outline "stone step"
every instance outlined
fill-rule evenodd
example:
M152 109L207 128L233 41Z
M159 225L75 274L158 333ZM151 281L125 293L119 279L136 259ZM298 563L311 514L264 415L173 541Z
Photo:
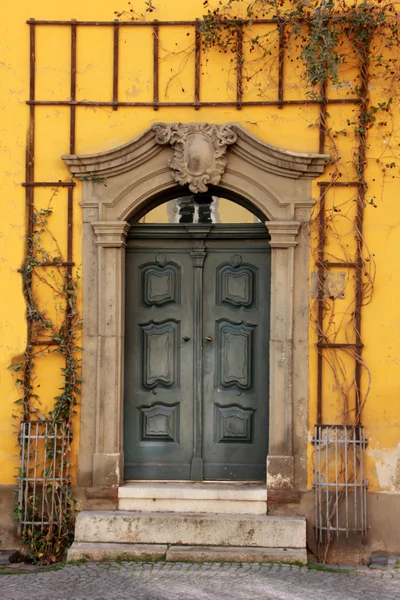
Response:
M18 561L18 552L14 550L0 550L0 565L7 565L11 563L14 563Z
M172 562L292 562L306 564L307 560L306 548L282 548L248 547L210 546L174 546L150 544L95 543L91 542L74 542L68 552L68 561L86 560L95 562L99 561L132 560L151 561L164 560Z
M117 511L82 511L76 519L75 541L92 543L149 544L163 544L183 546L222 546L278 548L295 548L306 549L306 523L304 517L288 517L257 515L182 513Z
M221 514L244 514L267 515L267 492L265 486L248 484L200 483L157 483L136 482L126 484L118 489L118 510L146 512L212 513Z
M168 547L167 545L147 544L132 544L110 543L99 543L77 542L75 541L68 551L67 560L70 561L86 560L90 562L124 560L129 561L138 560L150 562L160 560L165 560Z
M238 547L216 546L171 546L167 548L165 560L172 562L273 562L307 563L307 553L305 548L279 548L257 547Z

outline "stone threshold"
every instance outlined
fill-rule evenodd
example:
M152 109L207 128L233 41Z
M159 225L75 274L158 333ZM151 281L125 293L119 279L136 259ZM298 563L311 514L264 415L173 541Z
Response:
M129 482L118 488L118 510L153 512L207 513L222 514L252 514L265 515L267 511L267 491L265 486L259 482L164 482L141 482Z
M151 544L135 544L74 542L68 552L68 562L85 560L91 562L123 560L128 561L144 561L152 562L156 561L179 562L274 562L307 564L307 551L303 548L283 548L249 547L209 546L195 546Z

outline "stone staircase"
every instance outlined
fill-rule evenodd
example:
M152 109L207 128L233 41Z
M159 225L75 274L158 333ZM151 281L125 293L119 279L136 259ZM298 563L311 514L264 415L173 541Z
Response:
M227 561L250 562L272 561L305 563L307 559L306 548L306 523L303 517L287 517L267 516L267 490L259 485L246 484L144 483L128 483L119 489L118 511L83 511L77 517L74 543L68 552L68 560L108 560L122 559L184 561Z

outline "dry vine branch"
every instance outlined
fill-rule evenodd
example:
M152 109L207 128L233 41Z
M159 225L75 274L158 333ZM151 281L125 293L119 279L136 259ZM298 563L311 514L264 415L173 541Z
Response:
M65 267L62 273L56 270L48 271L46 278L39 273L43 263L62 269L62 253L56 239L47 225L52 212L51 199L47 208L32 212L31 235L27 241L25 262L21 270L23 281L23 290L26 302L29 333L23 362L11 366L16 375L16 385L23 395L15 403L22 423L19 438L21 445L21 469L18 478L20 488L19 501L15 511L15 517L21 524L21 536L29 549L29 558L44 563L54 562L61 557L72 540L73 531L74 503L72 497L71 480L68 473L72 423L80 391L80 360L78 356L81 321L76 303L77 299L78 274L73 275ZM36 358L59 352L65 359L65 365L62 369L62 386L53 406L48 415L39 414L38 399L34 389ZM56 326L43 310L39 310L39 301L33 286L33 275L52 290L55 307L62 312L62 327ZM41 237L45 232L55 244L57 254L52 256L41 244ZM34 452L29 450L31 442L29 436L32 427L36 428L36 446ZM43 446L40 450L40 456L44 455L43 463L38 463L39 439L43 439ZM34 349L42 338L44 347L40 350ZM44 427L47 434L37 437Z

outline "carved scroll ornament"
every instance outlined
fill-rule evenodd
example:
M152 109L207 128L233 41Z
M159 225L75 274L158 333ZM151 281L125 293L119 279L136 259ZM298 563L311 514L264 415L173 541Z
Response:
M220 125L204 123L194 123L184 124L180 123L170 124L159 123L153 126L155 133L155 141L161 145L171 145L174 150L173 159L169 161L169 165L173 171L174 180L181 185L188 185L190 190L194 193L207 191L207 185L218 185L227 165L227 160L226 156L227 146L236 143L237 135L231 125Z

